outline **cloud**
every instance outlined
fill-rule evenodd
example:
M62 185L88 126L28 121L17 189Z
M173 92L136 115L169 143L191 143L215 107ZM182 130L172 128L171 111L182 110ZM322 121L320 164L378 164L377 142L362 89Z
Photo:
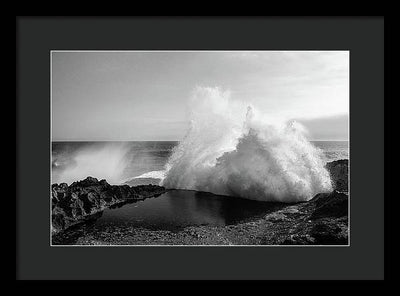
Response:
M313 140L349 140L349 118L348 114L342 114L333 116L316 118L312 119L295 119L300 123L308 130L310 134L310 138Z

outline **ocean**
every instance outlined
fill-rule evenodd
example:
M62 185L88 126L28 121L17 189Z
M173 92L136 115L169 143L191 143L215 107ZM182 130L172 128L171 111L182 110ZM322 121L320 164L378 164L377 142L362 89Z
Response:
M98 218L78 229L67 230L65 234L54 240L53 244L74 244L82 237L93 237L97 239L112 236L122 230L130 232L134 228L141 228L155 230L179 231L188 226L203 225L224 226L252 220L262 216L279 208L283 205L270 202L266 202L190 190L171 190L156 198L152 198L119 207L114 207L104 210ZM164 176L164 170L167 162L178 142L152 142L52 142L52 183L69 183L84 179L88 176L105 179L111 184L127 184L132 186L143 184L158 184ZM325 161L330 161L349 157L348 142L336 141L316 141L312 143L324 151Z
M99 179L105 179L112 184L127 184L131 186L145 184L158 184L163 177L165 166L174 149L180 142L174 141L135 141L133 142L52 142L52 178L51 183L60 183L64 182L70 184L75 181L79 181L89 176L95 177ZM326 162L341 159L349 159L349 141L312 141L312 144L323 150Z

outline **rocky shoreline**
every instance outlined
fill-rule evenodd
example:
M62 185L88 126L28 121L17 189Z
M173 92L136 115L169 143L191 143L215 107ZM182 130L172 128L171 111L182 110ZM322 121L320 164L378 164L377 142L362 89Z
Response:
M95 178L88 176L85 180L72 183L69 187L66 183L56 184L52 184L52 221L51 230L52 234L57 234L67 229L72 226L97 218L99 213L112 206L121 205L132 202L143 200L147 198L160 195L166 191L164 187L153 185L143 185L132 187L125 185L110 185L104 179L99 181Z
M348 245L348 214L348 159L328 162L326 166L330 173L334 187L334 192L317 194L311 201L294 204L284 204L277 210L253 221L225 226L211 226L207 225L187 227L180 231L154 230L130 227L115 227L111 225L105 229L93 229L89 222L98 218L104 209L114 206L118 206L128 203L159 195L167 190L163 187L152 185L144 185L131 187L127 185L118 186L110 185L104 180L99 181L90 177L82 181L71 184L52 184L52 224L53 244L68 244L69 239L77 233L81 233L78 238L71 240L73 245ZM64 231L69 228L73 230Z

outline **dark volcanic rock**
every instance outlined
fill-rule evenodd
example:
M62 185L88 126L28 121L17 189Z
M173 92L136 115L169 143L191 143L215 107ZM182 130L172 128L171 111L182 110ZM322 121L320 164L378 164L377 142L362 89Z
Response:
M302 235L298 235L294 234L287 238L283 241L282 245L311 245L315 244L315 238L314 238L308 234Z
M73 225L98 217L96 214L113 205L125 203L143 199L161 194L165 192L165 188L157 185L144 185L133 187L126 185L110 185L104 180L99 181L95 178L88 176L85 180L72 183L69 187L66 183L56 184L52 184L52 233L58 233Z
M272 242L280 243L286 245L344 245L348 243L348 197L347 193L335 191L328 193L323 193L317 194L314 198L307 202L296 205L295 206L298 211L296 216L290 215L286 215L286 226L280 225L273 225L269 228L273 232L274 228L281 229L285 231L278 233ZM270 241L263 241L267 244L270 244ZM290 231L285 230L290 228Z
M340 159L342 160L331 161L333 162L327 162L326 167L330 174L331 178L333 182L334 189L335 189L339 191L348 192L348 159Z
M310 218L314 220L323 217L340 217L348 215L348 196L346 193L342 193L335 190L331 193L325 193L317 194L309 203L315 203L315 209L312 214Z
M283 204L264 216L255 218L248 221L231 225L219 226L205 225L189 226L179 231L155 230L139 227L114 225L86 227L91 223L87 223L76 231L72 232L67 231L67 237L62 239L57 238L54 243L58 244L95 245L348 245L348 210L347 195L339 192L334 192L329 194L320 194L310 201L294 204Z
M325 193L317 194L313 199L308 202L306 207L313 207L309 218L310 226L307 230L307 236L312 237L312 244L323 245L342 245L348 243L348 208L349 202L347 193L339 192L336 190L330 193Z
M323 219L314 224L309 234L314 238L314 244L323 245L342 245L348 243L348 229L347 216L345 223L337 223L341 221L327 219Z

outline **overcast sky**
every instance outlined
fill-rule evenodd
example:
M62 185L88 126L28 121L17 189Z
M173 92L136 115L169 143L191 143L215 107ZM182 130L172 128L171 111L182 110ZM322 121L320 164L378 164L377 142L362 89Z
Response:
M81 140L85 141L106 140L181 140L188 128L187 105L191 93L196 86L220 87L224 90L230 90L232 99L242 100L251 103L266 116L296 119L303 123L309 131L311 140L348 140L349 88L349 53L345 51L299 51L275 52L271 51L235 52L200 52L52 52L52 139L56 141Z

